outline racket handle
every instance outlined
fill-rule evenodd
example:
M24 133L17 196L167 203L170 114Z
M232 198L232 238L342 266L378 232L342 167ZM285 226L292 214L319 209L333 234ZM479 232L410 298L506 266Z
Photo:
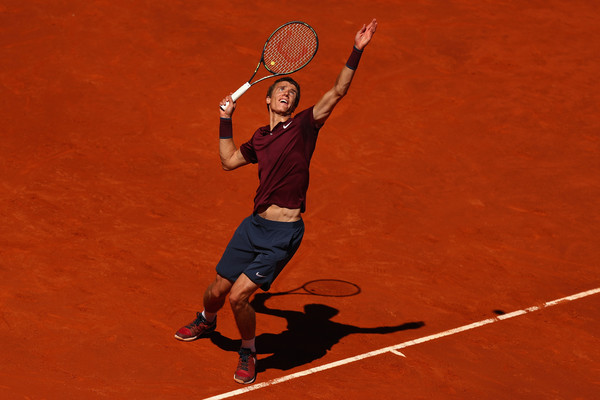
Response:
M234 102L242 96L251 86L250 82L246 82L231 95L232 98ZM227 101L226 104L222 106L221 107L222 110L225 110L229 103Z

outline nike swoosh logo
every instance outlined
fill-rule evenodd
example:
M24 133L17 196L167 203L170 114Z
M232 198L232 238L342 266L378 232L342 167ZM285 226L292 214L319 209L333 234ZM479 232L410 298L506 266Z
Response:
M288 123L283 125L283 129L285 129L293 122L292 121L288 122Z
M261 278L265 278L267 276L262 275L258 272L256 272L256 276Z

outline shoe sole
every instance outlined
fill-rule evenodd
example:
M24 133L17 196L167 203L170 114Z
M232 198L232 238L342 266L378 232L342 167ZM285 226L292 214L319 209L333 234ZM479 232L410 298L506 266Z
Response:
M196 340L200 338L207 337L209 337L213 332L214 334L214 329L213 331L207 332L193 337L185 338L181 337L176 334L174 336L176 339L182 341L187 342Z
M255 382L256 378L256 374L250 381L245 381L241 379L236 378L235 373L234 376L234 381L241 384L250 384L254 382Z
M186 342L193 341L199 338L201 336L197 336L188 338L184 338L177 335L174 335L175 339Z

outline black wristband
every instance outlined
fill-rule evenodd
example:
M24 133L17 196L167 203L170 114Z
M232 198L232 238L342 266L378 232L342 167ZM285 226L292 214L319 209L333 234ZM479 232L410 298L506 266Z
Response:
M352 52L350 55L346 64L346 65L349 69L356 70L358 66L363 50L359 50L355 47L354 46Z
M219 134L219 138L222 139L230 139L233 137L232 120L229 118L220 118Z

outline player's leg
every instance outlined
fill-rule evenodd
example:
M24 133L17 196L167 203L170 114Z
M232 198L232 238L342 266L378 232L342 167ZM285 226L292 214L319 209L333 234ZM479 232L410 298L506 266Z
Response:
M232 287L229 299L230 303L238 329L242 338L242 345L239 354L238 366L234 375L234 380L239 383L246 384L254 382L256 378L256 352L255 343L256 319L255 312L249 302L250 296L260 287L252 281L243 273L237 280Z
M216 314L223 306L227 295L232 287L233 283L217 274L216 278L206 289L204 295L204 311L196 313L196 319L187 325L179 329L175 334L175 338L182 341L192 341L201 337L205 337L211 334L216 328Z
M211 317L219 311L224 305L227 295L230 291L233 285L234 284L230 281L217 274L215 279L207 288L204 294L203 303L204 305L205 317L207 313Z
M259 287L256 283L252 282L244 273L236 281L231 290L229 300L235 319L237 325L243 340L251 340L255 335L256 323L255 312L249 302L250 297Z

